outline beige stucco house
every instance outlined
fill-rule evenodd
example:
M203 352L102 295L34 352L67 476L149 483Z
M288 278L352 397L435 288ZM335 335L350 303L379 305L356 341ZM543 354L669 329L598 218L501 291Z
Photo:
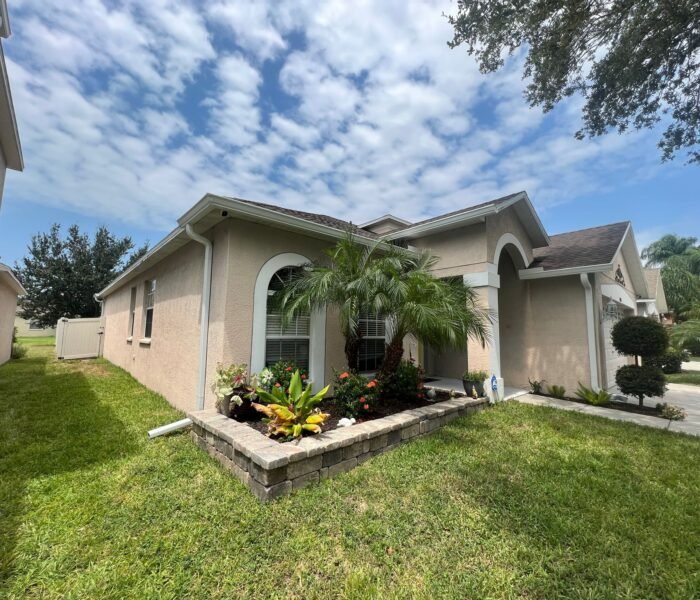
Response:
M36 323L30 320L24 319L19 316L19 307L15 319L15 329L16 327L18 337L31 337L56 336L56 327L43 327Z
M331 381L333 369L344 368L343 341L335 314L331 310L315 313L282 332L277 314L267 312L269 292L281 286L291 269L321 257L321 252L351 230L360 243L374 244L380 237L415 248L428 248L440 258L434 273L439 277L459 276L476 289L483 304L495 315L490 345L484 347L472 342L464 350L439 353L409 341L405 351L420 361L430 377L459 380L465 368L487 370L509 388L526 388L529 379L544 379L573 391L579 382L594 388L611 388L614 384L613 372L622 360L611 347L610 326L624 314L653 314L666 311L660 279L644 273L630 222L549 236L524 191L414 224L388 214L359 227L332 217L228 197L207 195L179 219L177 227L144 257L103 290L104 355L183 410L214 403L210 387L217 363L247 363L254 372L279 359L294 359L309 368L311 378L318 387ZM383 350L385 328L381 319L366 316L360 366L369 371L376 369Z
M11 358L12 342L18 296L25 294L26 292L9 267L0 262L0 365L6 362Z
M7 169L22 171L24 167L21 145L16 120L2 43L0 40L0 206L1 208L6 173ZM0 38L6 39L11 35L10 24L6 0L0 0Z

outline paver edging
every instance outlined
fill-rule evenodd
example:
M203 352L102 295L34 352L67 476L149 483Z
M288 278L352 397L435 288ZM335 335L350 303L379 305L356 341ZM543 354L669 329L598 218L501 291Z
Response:
M193 424L191 435L196 444L236 476L262 501L268 501L297 489L350 470L372 457L395 447L414 438L434 431L450 421L470 412L483 409L489 402L485 399L456 398L421 408L408 410L386 417L304 438L294 442L280 443L271 439L247 425L225 417L212 408L188 414Z

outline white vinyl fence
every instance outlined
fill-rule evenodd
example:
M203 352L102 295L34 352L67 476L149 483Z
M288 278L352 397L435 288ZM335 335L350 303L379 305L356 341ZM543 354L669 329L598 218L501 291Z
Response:
M62 318L57 322L56 341L56 353L58 359L78 359L99 357L102 353L102 346L103 330L99 318L90 318L72 319Z

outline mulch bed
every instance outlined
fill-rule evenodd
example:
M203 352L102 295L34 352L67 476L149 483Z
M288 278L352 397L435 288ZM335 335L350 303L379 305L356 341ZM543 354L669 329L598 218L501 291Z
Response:
M599 406L602 408L609 408L626 412L662 418L661 413L655 406L640 406L637 404L632 404L613 400L608 404ZM546 394L540 393L539 396L555 399L563 400L588 406L595 406L577 398L566 397L564 398L559 398Z
M436 396L433 402L419 399L410 401L391 399L377 401L372 411L364 412L356 418L358 423L365 422L385 417L408 410L427 406L450 399L450 394L436 389ZM328 398L321 402L318 406L322 412L330 414L330 416L322 425L323 431L327 432L336 429L340 420L344 417L343 407L332 398ZM257 421L243 421L249 426L263 434L267 434L267 424L258 419ZM277 441L284 442L289 441L282 438Z

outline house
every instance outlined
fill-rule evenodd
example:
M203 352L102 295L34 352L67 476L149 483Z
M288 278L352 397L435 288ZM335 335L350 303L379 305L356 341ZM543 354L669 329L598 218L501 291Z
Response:
M12 99L2 43L0 41L0 208L1 206L6 172L8 168L13 170L22 171L24 167L22 152ZM0 38L7 38L11 35L10 24L6 0L0 0Z
M309 368L310 377L318 388L332 380L333 368L344 368L343 340L335 312L330 309L299 319L283 333L278 316L268 310L268 298L298 266L320 257L323 250L351 231L359 243L372 244L382 238L414 248L427 248L440 258L434 271L437 277L461 277L475 289L482 304L495 315L490 343L485 347L473 341L464 350L439 353L410 341L405 351L420 361L430 377L458 381L467 366L496 375L507 388L526 388L529 379L543 379L573 391L580 382L592 388L613 388L615 368L624 360L611 348L610 327L626 314L656 314L665 310L660 278L651 290L638 253L631 224L625 222L550 237L524 191L413 224L389 214L359 226L332 217L229 197L207 195L181 217L176 228L142 258L98 294L103 303L104 355L185 411L215 402L210 388L217 363L247 363L253 372L278 359L290 359ZM383 352L385 325L376 315L365 315L361 368L375 370Z
M18 296L25 294L26 292L9 267L0 262L0 364L7 362L11 356L13 332Z
M31 337L54 336L56 335L56 327L49 327L45 328L34 322L20 317L18 308L15 320L15 329L16 327L18 337Z

